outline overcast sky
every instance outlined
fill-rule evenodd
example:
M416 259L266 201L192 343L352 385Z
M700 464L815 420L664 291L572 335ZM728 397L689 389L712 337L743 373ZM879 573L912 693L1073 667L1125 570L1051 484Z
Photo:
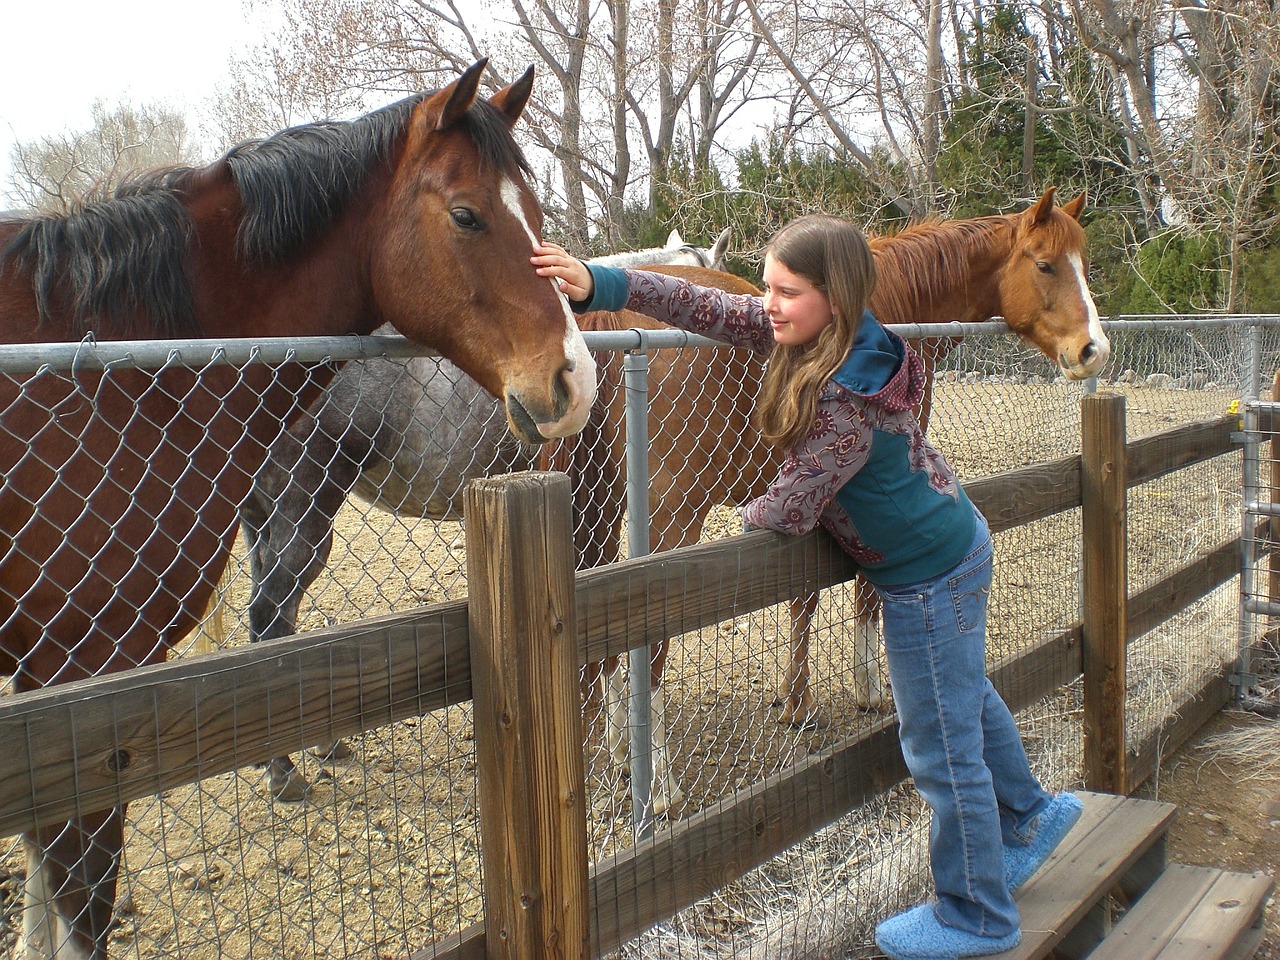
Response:
M15 143L90 127L92 105L101 98L110 108L125 101L134 105L164 104L188 114L192 134L199 134L193 114L214 92L226 72L227 59L235 51L253 43L262 28L249 20L241 0L202 0L198 3L152 0L12 0L0 15L5 35L4 51L0 58L0 195L8 187L10 172L9 156Z

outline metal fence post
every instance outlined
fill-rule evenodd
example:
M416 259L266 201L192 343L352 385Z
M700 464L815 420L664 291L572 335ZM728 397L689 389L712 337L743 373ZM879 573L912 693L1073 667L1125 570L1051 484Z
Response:
M587 960L589 953L589 896L583 728L580 696L570 481L564 474L527 472L474 481L465 492L469 630L482 850L484 858L485 955L493 960Z
M1265 502L1262 495L1264 490L1261 474L1262 442L1260 426L1262 409L1273 407L1280 381L1280 370L1272 391L1272 404L1261 403L1261 327L1255 324L1250 328L1242 358L1240 412L1242 459L1242 485L1240 572L1240 601L1237 634L1237 659L1229 681L1232 685L1232 704L1235 709L1243 709L1248 691L1258 682L1252 668L1252 648L1255 640L1256 618L1273 616L1280 608L1274 595L1259 597L1257 564L1262 551L1257 536L1257 517L1269 516L1267 537L1275 523L1277 505L1270 501L1274 491L1269 491ZM1274 420L1272 410L1266 409L1268 425ZM1270 445L1273 452L1277 444L1274 438ZM1271 586L1270 576L1266 585Z
M647 351L626 351L624 358L628 556L632 558L648 555L650 549L649 532L649 486L648 381L649 361ZM653 831L652 798L653 767L652 758L652 729L651 650L645 646L628 651L628 677L629 687L628 710L632 805L632 820L638 838L647 838Z

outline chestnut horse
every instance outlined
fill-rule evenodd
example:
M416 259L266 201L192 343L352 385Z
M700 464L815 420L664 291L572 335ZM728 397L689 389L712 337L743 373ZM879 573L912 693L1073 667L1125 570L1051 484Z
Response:
M513 433L532 443L580 430L594 398L595 367L562 295L527 262L543 219L512 131L532 91L532 71L486 100L476 96L485 60L448 85L348 122L307 125L235 148L208 167L151 173L66 216L0 221L0 341L14 343L101 338L251 338L365 334L387 321L408 337L437 349L502 401ZM157 662L196 622L219 578L236 532L239 508L272 441L333 374L331 364L190 368L170 363L157 373L117 364L104 371L43 371L0 378L0 669L23 691ZM106 958L123 836L123 806L27 834L27 872L21 957Z
M1087 284L1086 241L1079 220L1084 204L1083 195L1058 208L1052 188L1022 214L925 223L871 241L879 280L869 308L883 324L976 322L1002 316L1012 331L1056 363L1067 377L1079 380L1098 374L1111 352ZM778 471L780 458L761 441L749 422L765 359L743 351L703 348L654 351L650 356L650 539L653 552L698 542L709 509L720 504L739 504L759 494ZM576 534L582 567L617 560L625 491L621 360L601 355L601 377L596 406L584 432L550 452L553 464L575 476ZM817 712L808 684L808 634L817 601L816 592L791 603L791 658L779 692L784 722L809 723ZM659 815L683 799L666 758L661 679L668 650L665 641L652 649L654 814ZM875 595L861 586L854 685L860 707L880 707L885 700L870 659L877 640ZM614 758L623 763L627 754L625 688L612 662L583 675L592 697L601 673L607 678L605 716ZM734 276L687 268L653 267L657 271L733 292L760 292ZM579 321L583 330L663 327L637 313L585 314ZM931 376L937 351L925 351L926 368ZM927 423L928 392L920 420Z

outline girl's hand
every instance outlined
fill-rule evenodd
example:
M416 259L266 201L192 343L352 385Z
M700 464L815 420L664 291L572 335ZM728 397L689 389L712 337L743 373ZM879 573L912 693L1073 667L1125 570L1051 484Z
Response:
M593 289L593 282L590 272L582 262L566 253L564 249L553 243L546 242L533 248L535 255L530 259L538 275L555 279L561 291L571 300L578 302L590 299Z

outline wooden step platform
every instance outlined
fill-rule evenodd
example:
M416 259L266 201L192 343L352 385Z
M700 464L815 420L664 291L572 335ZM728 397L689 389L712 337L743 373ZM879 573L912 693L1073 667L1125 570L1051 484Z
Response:
M1176 811L1171 804L1080 791L1085 808L1080 821L1038 873L1015 895L1022 914L1023 940L1017 949L998 955L1001 960L1038 960L1049 957L1065 960L1246 960L1254 955L1262 936L1262 916L1273 889L1273 879L1263 874L1246 875L1209 868L1167 863L1167 831Z

